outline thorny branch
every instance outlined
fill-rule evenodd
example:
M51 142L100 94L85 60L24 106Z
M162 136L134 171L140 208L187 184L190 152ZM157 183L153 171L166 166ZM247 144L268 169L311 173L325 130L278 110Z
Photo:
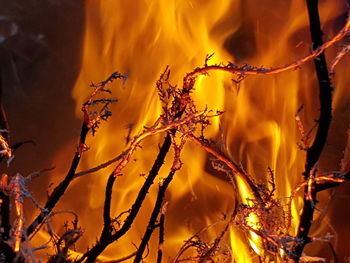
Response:
M256 184L247 172L241 167L223 153L211 146L208 140L201 139L197 137L192 134L191 134L187 137L204 148L207 152L211 154L219 160L225 163L232 171L232 173L237 175L238 176L248 184L257 199L261 199L261 197L257 188Z
M201 75L205 75L210 71L225 71L240 75L238 76L257 74L274 74L299 67L304 63L318 56L326 49L344 37L350 27L349 20L342 30L331 40L325 44L319 47L311 54L293 63L278 68L270 69L257 68L246 65L239 67L231 63L227 65L208 65L210 56L207 57L203 68L198 68L185 76L182 91L179 91L168 82L170 72L167 68L157 83L160 98L163 103L163 109L164 113L158 121L151 127L132 139L129 148L114 160L119 161L108 181L106 191L106 198L104 212L104 220L105 224L100 239L95 246L86 253L80 260L88 259L86 262L91 262L111 243L118 239L128 231L132 223L135 218L148 190L160 168L161 159L157 158L155 164L157 168L150 170L155 172L149 174L146 181L139 194L127 218L124 223L117 232L112 234L113 228L111 228L110 207L112 188L117 176L120 176L122 171L129 161L131 156L139 145L141 141L147 137L161 132L170 131L174 134L174 129L190 123L196 118L204 114L193 111L184 118L176 121L175 116L181 117L186 109L186 104L191 101L189 97L189 92L193 89L197 76ZM233 174L241 177L249 186L257 199L262 203L271 202L271 208L280 206L273 202L272 193L266 194L265 190L261 190L242 168L219 151L210 146L206 140L195 137L192 133L187 137L194 141L227 165L231 169ZM276 237L272 239L269 235L260 233L262 237L275 247L281 247L285 250L290 250L290 246L284 243L295 241L293 238L289 237L280 238L282 246L276 243ZM162 160L164 158L170 146L170 138L169 134L159 152L163 154ZM260 231L255 228L250 227L250 231L256 232ZM262 209L245 207L244 209L252 209L256 211ZM170 98L174 98L168 108ZM96 170L104 167L93 168ZM265 198L269 195L269 199ZM268 214L268 211L263 214Z
M347 45L343 47L340 52L339 52L331 63L331 66L329 70L330 74L334 74L335 67L337 66L337 65L345 55L347 55L350 50L350 45Z
M142 259L143 254L146 247L150 239L153 232L158 225L156 225L157 219L160 214L166 191L176 172L181 168L182 164L180 158L180 154L183 147L185 143L185 138L181 138L183 139L178 147L173 141L175 155L174 159L173 164L168 175L165 179L163 178L160 179L159 187L156 201L149 222L147 226L141 242L138 248L135 258L133 262L135 263L139 263Z
M211 71L224 71L229 73L238 75L239 79L243 79L242 76L262 74L267 75L281 73L290 70L297 69L305 63L315 58L327 49L345 37L349 33L350 27L350 20L349 18L343 28L330 40L321 46L317 48L310 54L300 59L288 64L282 66L269 69L260 67L256 67L248 65L239 66L232 63L215 65L209 65L208 63L214 54L212 54L206 57L205 63L204 67L200 67L187 74L184 79L184 89L192 89L197 77L201 75L207 75ZM157 81L157 86L160 91L160 96L161 100L166 100L167 96L170 96L164 92L174 89L169 83L168 80L170 72L167 68L161 77L161 81ZM94 172L107 167L120 159L124 154L122 154L94 168L77 173L76 176L79 176ZM332 64L331 71L332 72L337 63L347 54L348 45L340 52L339 52ZM299 118L297 114L295 118ZM168 86L164 88L163 86Z
M208 65L207 63L211 56L207 56L204 67L200 67L189 73L185 76L184 81L184 86L189 85L194 82L197 77L201 75L208 75L209 72L214 71L222 71L234 74L237 74L239 80L242 80L244 76L251 75L265 74L264 75L276 74L291 70L296 69L303 65L305 63L320 56L324 51L342 39L349 33L350 27L350 19L348 19L346 23L342 29L332 39L325 43L314 47L313 52L306 56L289 64L273 68L254 67L246 64L242 66L239 66L232 63L215 65ZM346 53L344 51L344 56ZM337 61L335 64L339 63Z
M187 240L184 243L174 258L170 262L174 263L181 262L187 262L191 261L196 262L217 262L213 258L219 252L220 244L227 231L232 224L232 221L236 215L236 210L235 208L230 217L225 216L219 221L205 227L196 233ZM209 244L202 240L200 236L211 228L225 221L225 225L220 233L211 244ZM193 253L191 257L185 257L186 250L188 251L191 249L196 249L197 253L196 257Z
M103 226L103 229L100 237L96 244L80 258L77 262L94 262L97 257L102 253L107 246L116 241L127 232L130 228L136 217L147 194L164 161L166 154L171 146L171 142L170 135L167 135L165 140L153 165L148 175L146 180L140 190L129 212L127 217L122 225L116 231L113 224ZM109 193L110 193L114 183L117 178L113 172L109 177L109 183L106 189L106 196L104 208L104 218L110 213L110 208L108 205L112 197ZM105 218L104 221L108 223L109 221L113 221Z
M145 129L140 135L136 136L130 141L130 145L128 149L124 151L120 160L109 177L106 189L106 196L104 206L104 226L100 237L96 244L77 261L93 262L102 252L108 245L116 241L121 237L129 230L137 215L149 190L161 167L172 143L171 137L175 135L177 130L185 131L186 129L190 131L195 129L197 125L204 125L208 124L207 118L218 115L216 114L212 115L205 110L201 112L197 111L189 94L194 86L187 86L180 90L175 87L171 86L168 80L170 72L167 67L157 83L160 98L163 104L163 113L153 126ZM128 163L132 154L146 137L162 132L167 132L167 135L160 149L157 157L142 187L123 224L116 227L112 224L112 220L110 217L110 204L112 197L112 189L117 177L122 175L122 171Z
M126 77L118 73L114 73L104 81L100 83L90 85L93 87L93 91L91 95L88 99L83 105L82 109L84 116L78 146L72 161L71 166L66 176L62 182L57 186L49 197L42 211L29 226L27 230L27 236L29 236L35 232L44 220L49 214L63 195L73 179L77 168L80 162L81 157L83 153L88 149L85 143L86 137L89 131L92 130L93 135L101 120L105 120L112 114L108 109L109 104L115 101L110 99L95 100L96 95L103 93L110 93L110 91L106 88L106 84L110 83L115 79L125 79ZM91 111L91 107L98 104L102 104L102 109L99 110L99 112Z

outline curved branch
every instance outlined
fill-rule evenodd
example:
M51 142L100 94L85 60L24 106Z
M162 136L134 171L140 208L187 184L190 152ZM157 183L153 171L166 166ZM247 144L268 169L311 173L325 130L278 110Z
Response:
M233 174L235 174L241 178L244 182L248 184L252 191L254 195L257 199L261 200L261 198L258 190L255 184L251 178L249 176L246 171L245 171L237 164L223 153L209 145L208 143L198 138L192 134L191 134L187 136L190 139L194 142L202 147L209 153L216 157L219 160L223 162L232 170Z
M253 67L248 65L238 66L234 64L230 63L226 65L206 65L203 67L196 68L195 70L187 74L184 79L184 86L191 85L196 78L201 75L206 75L212 71L220 71L227 72L233 74L256 75L261 74L268 75L281 73L290 70L297 69L306 62L310 61L318 57L327 49L342 39L346 36L350 29L350 19L348 18L347 22L341 30L329 41L323 44L319 44L314 47L313 52L306 56L291 63L281 66L273 68L268 69L260 67ZM314 43L323 43L318 41L313 40Z

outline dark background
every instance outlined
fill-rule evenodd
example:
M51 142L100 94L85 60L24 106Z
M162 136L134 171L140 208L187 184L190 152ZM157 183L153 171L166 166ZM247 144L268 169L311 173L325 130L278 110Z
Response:
M59 149L76 135L79 130L79 123L74 114L75 104L71 96L71 91L79 70L79 62L84 20L84 1L39 1L35 0L23 1L10 1L0 0L0 16L5 17L6 21L0 19L0 34L4 34L7 24L12 22L18 25L18 32L14 35L10 36L0 44L0 69L2 81L3 102L11 132L10 136L11 144L31 139L35 144L25 144L15 152L16 157L11 164L10 168L2 167L3 171L11 173L19 172L23 175L46 168L51 165L52 159ZM46 175L41 180L46 181Z

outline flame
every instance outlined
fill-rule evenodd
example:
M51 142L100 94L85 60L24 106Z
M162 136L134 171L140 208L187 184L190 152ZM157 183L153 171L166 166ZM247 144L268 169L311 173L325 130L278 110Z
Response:
M250 254L251 254L249 250L244 242L244 239L237 229L233 228L230 228L230 238L232 250L233 257L235 261L233 262L247 263L252 262L252 258Z
M85 154L80 170L86 169L110 159L124 150L128 140L142 131L143 127L153 124L162 112L154 85L167 64L171 69L171 82L178 86L186 73L203 64L206 54L216 52L210 63L217 63L229 61L246 62L252 65L277 66L290 62L309 51L306 7L302 1L281 1L267 0L265 4L255 1L224 1L180 0L176 1L144 0L140 1L118 0L93 1L87 0L84 44L82 48L82 69L72 93L77 103L77 113L80 117L81 105L90 92L86 87L90 81L98 82L115 70L130 75L124 86L114 85L114 93L119 101L112 109L114 117L106 124L101 125L96 136L88 139L87 144L92 149ZM301 104L306 104L302 117L307 127L313 126L307 121L314 119L317 113L314 101L315 91L311 69L307 67L302 71L290 71L274 76L254 76L247 79L237 88L226 73L216 73L198 78L193 96L198 108L204 108L224 110L225 114L220 118L214 119L205 136L224 142L228 154L235 160L242 163L250 175L260 182L268 182L267 167L274 171L276 189L275 196L280 199L286 198L300 181L306 155L295 146L300 138L294 116ZM201 228L214 222L222 211L226 212L232 209L234 201L230 184L206 170L207 154L195 145L188 144L182 155L184 166L172 183L170 188L166 230L167 234L164 250L167 256L173 256L184 241ZM119 178L113 194L113 217L129 209L144 179L142 174L147 174L157 154L157 145L163 140L163 135L157 135L144 141L142 149L135 153L134 159L124 172L123 177ZM102 229L102 210L105 186L109 169L85 177L75 184L72 191L80 194L88 204L82 209L79 203L73 204L79 211L81 223L86 230L83 239L85 244L92 244ZM115 259L134 252L133 242L137 244L142 236L156 197L156 189L152 189L131 232L104 252L104 256ZM230 227L229 238L235 262L253 262L252 250L259 255L263 255L262 239L252 231L246 239L237 229ZM322 17L327 21L336 18L341 11L340 4L327 4L325 0L320 6ZM242 203L247 204L253 197L248 185L237 176L236 180ZM292 203L292 235L296 233L302 201L300 195ZM248 220L254 229L259 220L253 212ZM166 163L161 172L160 178L164 177L172 164ZM217 232L208 230L208 235L215 236ZM150 250L156 246L156 240L150 244ZM336 102L341 94L340 90L336 95ZM86 190L79 190L83 184Z

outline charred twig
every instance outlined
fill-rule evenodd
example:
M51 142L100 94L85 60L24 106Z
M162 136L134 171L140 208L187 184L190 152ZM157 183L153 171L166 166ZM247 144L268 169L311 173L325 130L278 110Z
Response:
M117 177L113 176L109 176L106 187L105 199L104 206L103 214L104 226L101 236L101 239L104 239L111 235L113 233L111 233L113 229L111 223L111 217L110 213L111 205L112 193L113 185Z
M160 121L159 119L155 125L146 129L140 134L132 139L130 142L129 148L116 157L95 167L75 174L74 178L99 171L100 170L106 168L114 163L119 161L116 168L114 169L114 173L117 175L121 173L121 172L126 166L135 150L139 147L141 142L148 137L171 130L179 126L188 124L189 123L195 122L195 119L205 114L205 112L200 112L194 113L186 117L164 125L158 126Z
M160 213L165 194L166 191L169 185L172 180L176 170L172 170L166 178L160 184L156 201L155 205L150 218L149 222L138 249L137 253L133 262L136 263L141 262L144 251L149 240L154 230L154 229L159 226L156 224L159 213Z
M288 206L289 214L291 214L291 203L292 201L295 197L297 193L298 192L303 189L307 189L305 194L308 199L312 196L312 192L318 192L332 188L338 186L348 180L350 180L350 173L343 174L337 173L329 173L327 174L319 175L309 179L303 182L296 187L295 188L291 193L289 197L290 201L289 199ZM310 190L310 185L312 186Z
M27 230L27 235L29 236L37 229L52 210L63 195L73 179L77 168L80 162L81 157L83 152L87 150L85 143L86 137L90 130L95 131L101 119L108 118L109 114L106 108L111 101L102 102L104 103L103 110L100 114L96 115L90 112L90 108L94 103L94 98L98 93L107 91L105 87L106 84L117 78L123 78L123 76L118 73L113 73L108 79L101 83L97 85L93 85L94 89L91 96L89 98L83 105L82 110L84 114L84 117L81 129L79 141L79 145L76 152L74 156L69 170L66 176L62 182L56 187L48 199L42 211L34 220L30 225Z
M21 141L16 143L11 146L13 152L15 152L17 149L26 144L32 144L34 146L36 145L34 141L32 140L27 140L25 141Z
M324 177L330 178L330 179L319 182L316 181L315 186L315 191L318 192L332 188L338 186L343 183L350 180L350 172L346 172L348 173L330 173ZM319 179L319 177L315 178L318 179Z
M103 228L101 236L98 242L87 252L77 261L81 262L86 259L86 262L93 262L102 252L108 245L116 241L127 232L130 228L135 219L150 188L161 167L164 162L165 157L171 145L171 137L168 133L157 157L147 178L140 190L136 199L129 213L122 226L114 233L112 233L114 227L110 225L112 219L108 218L110 206L109 204L111 197L111 190L115 181L116 177L113 172L109 177L107 186L106 191L106 197L104 209L104 220L105 224ZM114 179L110 178L113 177Z
M209 153L213 155L218 159L225 163L232 171L232 172L238 176L248 184L256 198L261 199L259 192L256 185L250 176L237 164L223 153L211 146L208 142L197 137L192 134L191 134L187 137L190 139L201 146L202 147Z
M133 262L135 263L139 263L142 259L143 254L146 247L154 230L158 225L156 224L158 216L161 212L162 206L164 199L166 191L176 172L180 169L182 164L180 160L180 153L183 147L185 142L184 138L182 138L181 146L177 146L174 142L173 144L175 148L175 154L174 161L169 174L165 179L161 179L159 186L157 197L149 222L141 242L138 249L137 253Z
M150 171L133 204L128 215L123 224L115 233L112 233L113 229L112 225L104 225L101 236L95 245L80 258L77 262L88 262L92 263L102 252L108 245L116 241L128 231L133 223L141 207L150 187L153 183L163 163L172 143L171 136L174 136L178 127L192 122L196 122L194 119L198 117L201 123L204 112L201 113L195 110L193 103L189 95L196 80L184 86L181 91L173 89L168 91L169 98L172 99L169 109L162 97L164 93L160 90L160 99L164 104L163 108L164 112L160 119L151 127L146 129L143 133L133 138L130 143L130 147L123 153L121 159L108 179L109 183L106 192L107 203L104 207L104 217L108 217L110 207L109 203L111 198L110 192L116 179L109 178L123 175L122 171L129 161L132 154L140 144L142 140L151 135L162 132L169 131L162 145ZM167 67L157 84L158 89L162 88L162 82L167 83L170 73ZM181 119L187 108L190 112L185 117ZM108 224L112 220L104 218L104 222Z
M153 135L171 130L173 130L177 127L193 122L196 117L199 117L205 113L203 112L198 112L191 115L187 116L182 119L176 120L163 126L157 127L159 121L157 121L155 125L147 129L139 135L135 137L131 140L130 146L127 150L123 152L123 155L120 161L117 165L113 172L114 176L120 176L122 171L125 167L129 161L133 153L139 146L142 141L142 140L151 135Z
M78 218L75 214L75 219L71 222L72 226L73 227L69 227L68 221L67 223L66 221L64 225L65 231L62 235L54 235L53 238L53 242L56 248L56 254L51 256L50 257L48 263L61 262L70 262L69 258L70 256L70 248L73 247L80 237L82 236L83 232L78 226Z
M40 213L36 218L29 226L27 230L27 235L30 236L35 230L43 221L47 215L51 212L68 187L74 176L76 168L78 167L81 157L81 152L77 150L72 161L71 166L64 180L56 187L51 195L45 205L45 210ZM81 130L79 142L80 145L84 145L86 137L90 128L88 128L88 125L84 120Z
M22 146L26 144L30 144L35 145L35 142L31 140L27 140L25 141L21 141L14 144L10 146L10 147L12 154L12 159L8 159L8 164L10 163L14 156L14 153ZM1 156L0 157L0 162L6 157L3 155Z
M343 47L340 52L339 52L331 63L331 65L329 70L330 74L334 74L334 72L335 68L340 61L350 50L350 45L347 45Z
M93 247L80 258L77 262L83 262L86 258L86 262L94 263L93 262L102 252L108 245L116 241L128 231L134 221L149 190L163 163L167 153L169 151L171 144L171 139L170 135L167 135L164 142L152 167L148 175L146 180L141 188L135 201L128 215L123 224L117 232L112 233L112 226L108 225L104 225L100 239L97 242ZM113 172L108 178L112 177L116 178ZM104 215L108 214L105 210ZM111 179L110 179L112 181L116 181Z
M96 172L100 170L108 167L114 163L120 160L125 154L124 151L123 153L114 158L103 163L98 165L95 167L79 172L74 175L74 179L81 176L92 173Z
M161 213L159 223L159 235L158 250L157 259L157 263L161 263L162 262L163 250L164 239L165 225L165 215L168 203L164 203L161 209Z
M197 232L187 240L186 240L182 246L179 251L171 262L174 263L183 261L185 260L181 259L180 258L186 251L192 247L193 247L193 244L194 240L198 238L200 234L206 231L210 228L221 222L219 221L205 227Z
M332 117L332 90L333 90L329 76L325 56L323 52L322 52L317 55L314 61L318 81L319 89L320 113L317 131L313 143L307 151L306 158L305 170L303 174L306 182L310 180L312 169L316 166L327 139L328 132ZM296 262L298 262L305 245L311 241L308 235L312 222L314 210L314 203L316 199L316 191L312 190L310 191L310 186L305 186L304 203L297 234L297 238L301 240L295 244L293 251L293 257ZM306 0L307 5L311 36L313 44L313 50L318 50L324 46L322 39L323 32L322 34L318 9L318 0ZM349 26L350 23L348 19L345 27Z
M288 64L281 66L269 69L247 65L240 66L230 63L226 65L208 65L208 56L207 56L204 67L199 67L190 73L188 73L184 79L184 83L189 83L195 81L196 78L201 75L208 75L209 72L214 71L222 71L234 74L237 74L239 79L242 78L242 74L245 75L255 75L262 74L266 75L275 74L281 73L286 71L296 69L305 63L320 56L324 51L342 39L349 32L350 28L350 19L348 19L346 23L342 29L332 39L325 43L317 41L313 41L315 45L312 52L308 55L300 59Z
M135 252L131 253L131 254L115 260L106 261L103 263L119 263L127 260L130 259L136 255L136 252Z
M224 236L228 230L231 223L230 221L229 223L227 223L225 227L221 232L219 235L214 241L213 245L202 255L200 257L198 261L198 263L204 263L209 261L209 260L214 254L218 248L221 241Z

